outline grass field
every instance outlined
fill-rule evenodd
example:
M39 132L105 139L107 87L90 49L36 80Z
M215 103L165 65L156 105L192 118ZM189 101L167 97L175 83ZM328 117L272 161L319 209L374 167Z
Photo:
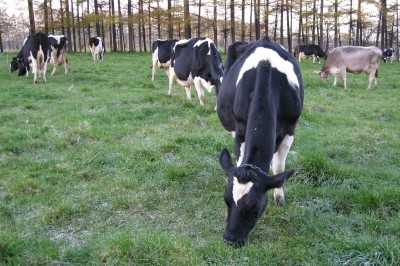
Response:
M271 199L266 211L249 236L249 243L241 248L230 247L222 241L226 208L222 196L227 181L218 161L219 151L226 147L233 153L233 140L220 124L215 110L215 95L206 93L205 106L200 106L194 88L192 102L186 99L184 90L175 85L173 97L167 97L167 81L164 71L158 69L155 82L151 82L151 54L106 54L104 61L93 62L89 54L70 54L70 72L65 76L61 67L53 77L49 66L47 83L32 84L33 77L18 77L16 73L8 73L8 62L13 54L0 54L0 264L11 265L315 265L400 265L400 81L400 63L380 64L378 86L367 91L367 75L348 75L348 91L343 90L341 80L336 88L331 88L332 78L324 85L313 71L321 67L307 59L301 66L305 89L304 111L298 124L295 140L287 160L287 169L296 169L297 173L287 182L285 188L286 204L278 207Z

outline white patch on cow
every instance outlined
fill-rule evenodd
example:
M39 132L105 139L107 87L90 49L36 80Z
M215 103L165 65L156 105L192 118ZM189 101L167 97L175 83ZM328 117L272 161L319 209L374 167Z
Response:
M58 45L60 44L61 40L62 37L63 39L64 35L50 35L47 37L51 38L50 37L55 39L56 40Z
M210 49L211 43L214 43L209 39L207 38L203 40L199 40L192 46L194 47L199 46L205 42L209 43L208 44L209 51L208 51L207 55L211 55L211 47Z
M293 68L293 64L289 61L285 60L275 51L271 49L262 47L258 47L246 60L241 69L237 79L236 86L240 82L245 72L251 69L256 68L260 61L266 61L270 62L272 67L275 68L282 73L286 75L289 82L290 83L299 88L299 82Z
M189 40L185 39L181 40L180 40L176 42L173 48L174 53L175 51L175 47L180 45L183 44L187 43Z
M245 146L245 142L243 142L242 144L241 142L240 151L240 156L237 162L237 166L240 166L243 160L244 156Z
M233 198L237 207L238 203L238 201L244 196L248 193L253 185L253 182L248 182L243 184L238 181L237 177L233 177L233 187L232 192Z
M271 168L274 174L275 175L276 175L285 171L285 164L287 156L294 139L294 136L292 136L286 135L278 148L277 152L274 155L271 162ZM284 192L282 187L279 187L274 189L274 196L275 200L279 199L280 203L284 201Z

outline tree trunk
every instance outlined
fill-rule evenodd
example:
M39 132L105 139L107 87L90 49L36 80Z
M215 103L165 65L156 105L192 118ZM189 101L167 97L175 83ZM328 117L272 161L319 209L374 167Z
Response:
M45 0L43 1L44 17L44 32L47 34L49 34L48 19L48 13L47 0Z
M158 35L158 39L161 39L161 22L160 7L160 0L157 0L157 27Z
M118 20L119 28L119 32L120 48L120 52L124 52L125 48L124 41L123 21L122 15L121 8L120 0L118 0L118 14L119 22Z
M283 31L283 27L284 21L283 23L284 14L283 16L284 12L284 0L280 0L280 44L283 45L283 37L284 39Z
M129 52L134 52L133 35L133 22L132 5L132 0L128 0L128 7L127 5L128 11L128 36Z
M323 47L323 36L324 32L323 27L323 16L324 1L322 0L320 0L320 6L319 23L319 32L318 45L321 47Z
M270 14L269 5L269 0L266 0L264 7L264 22L265 34L268 35L269 35L269 12ZM244 3L244 0L243 1Z
M78 42L79 52L81 53L82 51L81 46L82 48L81 43L82 45L81 40L81 30L79 9L79 3L78 1L76 5L77 19L77 26L78 38Z
M313 0L312 18L312 43L315 44L316 42L316 24L317 26L316 19L316 0Z
M361 15L361 6L362 0L359 0L358 3L357 19L356 28L356 45L358 46L362 45L362 32Z
M68 50L71 51L72 51L72 45L71 28L71 22L69 8L69 1L67 0L65 1L65 5L66 16L67 24L67 32L68 46Z
M168 0L167 2L168 18L168 37L169 39L173 39L173 32L172 15L172 7L171 0Z
M255 28L255 36L256 40L259 40L260 38L261 27L260 24L260 0L254 0L254 10Z
M387 32L387 5L386 0L381 0L381 11L382 15L381 32L381 50L383 50L386 48L387 48L388 41Z
M278 18L278 13L279 7L278 9L279 4L277 0L275 15L274 31L273 38L273 39L276 43L277 37L277 28L278 24L277 26Z
M52 6L52 0L49 0L50 17L51 27L52 33L54 36L54 20Z
M200 37L201 33L201 9L202 5L201 0L199 0L198 13L198 18L197 33L197 37Z
M217 0L214 0L214 7L213 14L214 12L213 23L213 32L214 38L214 42L218 47L218 37L217 20Z
M245 25L245 6L246 8L245 0L242 0L241 13L241 41L244 42L245 40L245 33L246 32Z
M91 32L90 21L88 24L88 36L90 39L91 35ZM90 12L88 11L90 10L89 7L89 0L87 0L87 14L88 16Z
M230 16L231 32L231 42L234 43L235 41L235 0L231 0L230 3Z
M348 44L351 45L352 45L352 39L353 23L353 17L352 19L353 10L352 6L353 0L350 0L350 4L349 19L349 35L348 33L349 37Z
M186 39L190 39L191 37L191 27L190 22L191 24L190 18L189 1L190 0L184 0L184 25L185 37Z
M111 0L112 18L112 31L113 41L112 39L113 52L117 52L117 45L116 22L115 4L115 0Z
M97 36L101 36L101 30L99 20L99 11L98 0L94 0L94 4L96 19L96 23L95 21L96 27L96 32Z
M64 18L64 13L63 2L64 1L60 0L60 7L61 23L61 27L62 35L66 35L65 31ZM68 36L66 36L67 38L68 40Z
M301 39L303 38L302 33L302 20L303 16L302 13L302 9L303 3L302 5L302 0L300 0L299 7L300 7L299 10L299 17L298 34L298 45L302 44Z
M148 1L148 34L149 44L151 47L152 41L152 28L151 19L152 21L151 16L151 7L150 3L152 2Z
M29 17L30 33L31 34L35 33L36 32L35 25L35 21L33 8L33 4L32 0L28 0L28 5Z
M335 0L334 7L334 47L337 47L338 45L338 0Z
M71 14L72 30L72 36L74 48L74 52L76 52L76 36L75 27L74 10L74 4L73 0L71 0Z
M292 1L290 0L290 4L289 5L289 0L286 0L286 5L287 23L287 45L289 53L291 53L292 49L292 40L291 35L292 37L292 32L290 22L291 24L290 14L292 13L292 9L291 7Z

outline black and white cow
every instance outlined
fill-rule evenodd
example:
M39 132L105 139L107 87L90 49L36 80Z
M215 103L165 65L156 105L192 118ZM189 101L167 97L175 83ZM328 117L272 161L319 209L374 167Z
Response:
M283 183L293 174L295 170L285 171L285 161L293 142L296 124L302 110L304 95L302 78L299 67L294 58L279 45L271 41L265 36L257 42L239 47L246 50L240 56L236 56L236 60L229 69L226 68L222 84L217 97L217 112L224 129L234 133L235 143L235 153L237 160L237 165L233 166L229 151L225 148L220 155L220 163L228 177L228 183L225 190L224 197L228 209L227 224L224 234L224 239L227 243L240 246L247 241L249 233L255 225L267 206L269 189L275 189L274 194L275 200L279 205L284 203ZM232 50L228 49L227 62L232 58ZM274 175L269 177L270 166Z
M157 40L153 42L152 49L152 80L153 82L157 66L159 68L165 68L167 76L169 75L169 71L172 46L179 40L173 39L169 39L171 40Z
M168 95L172 97L172 88L175 79L178 84L184 87L186 91L187 98L191 100L191 86L193 83L197 91L201 106L204 105L204 93L202 88L202 84L210 93L213 87L215 87L217 94L221 83L223 74L223 64L219 53L214 43L209 38L197 37L186 40L180 40L174 44L171 54L171 63L169 77L169 88Z
M312 56L313 58L313 64L315 61L315 59L317 59L319 64L320 64L320 60L318 59L322 58L326 59L328 57L327 56L320 46L313 44L309 44L305 45L299 45L295 47L294 51L294 55L295 57L298 56L298 58L299 62L307 56Z
M33 83L36 83L37 78L41 76L46 83L46 76L47 64L49 56L49 41L48 36L44 33L38 32L27 37L24 43L22 48L16 57L13 58L10 65L10 71L19 70L19 75L24 75L28 76L30 68L32 68L32 72L34 76Z
M57 67L63 64L64 65L65 75L68 71L68 67L67 48L67 38L63 35L49 35L50 53L50 62L53 66L53 70L51 74L52 75L54 75L56 71Z
M390 60L391 64L393 62L394 54L394 49L392 48L386 48L388 49L384 49L383 54L383 60L385 64L386 62L386 61Z
M105 51L105 47L104 42L101 37L91 37L89 40L89 47L94 60L95 61L99 59L103 60Z

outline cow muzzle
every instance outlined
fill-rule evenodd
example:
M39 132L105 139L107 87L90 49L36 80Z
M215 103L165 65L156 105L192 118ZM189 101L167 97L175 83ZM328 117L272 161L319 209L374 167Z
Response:
M244 245L247 241L247 239L231 239L225 236L224 235L223 239L225 243L233 247L235 247L239 248L243 246L244 246Z

